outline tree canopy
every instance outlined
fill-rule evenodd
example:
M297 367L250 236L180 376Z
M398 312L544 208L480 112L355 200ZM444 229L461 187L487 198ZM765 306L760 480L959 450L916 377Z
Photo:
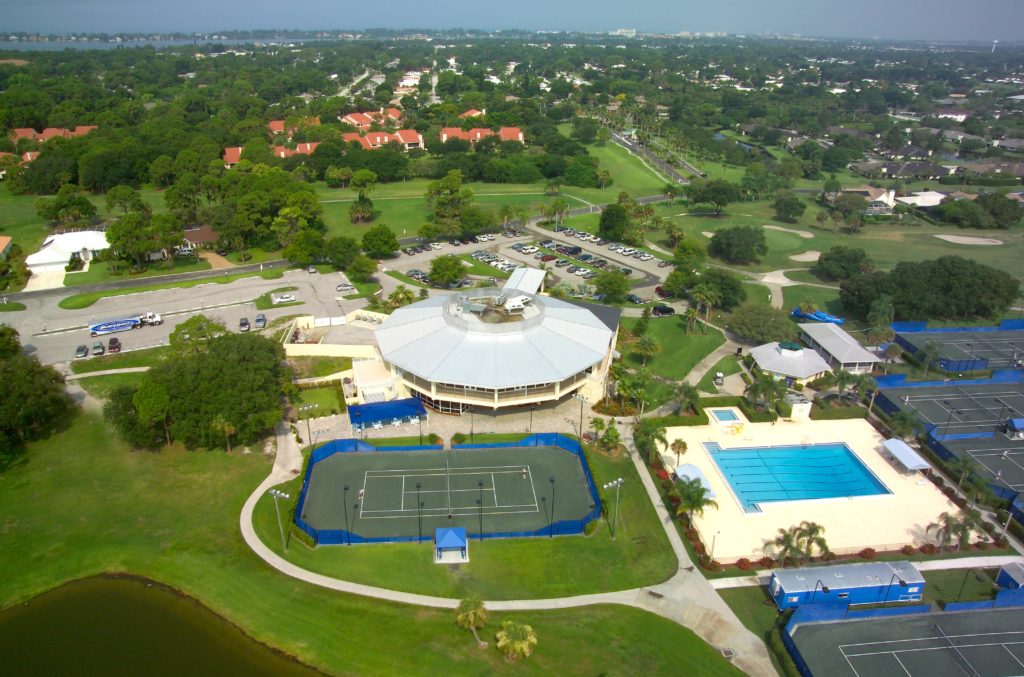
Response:
M745 264L756 262L767 253L768 249L763 229L752 226L734 226L715 231L710 243L708 250L711 254L730 263Z
M20 341L16 330L5 325L0 325L0 391L0 455L15 454L25 443L47 437L64 423L74 407L64 388L64 378L55 368L42 365L36 357L22 354Z

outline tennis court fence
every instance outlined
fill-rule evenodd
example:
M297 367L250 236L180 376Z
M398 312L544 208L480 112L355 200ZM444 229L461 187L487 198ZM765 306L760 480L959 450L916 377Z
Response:
M414 542L432 541L433 536L428 534L421 536L367 537L341 529L316 529L301 517L312 474L316 464L338 453L385 451L436 451L444 448L438 445L431 445L400 447L377 447L364 441L353 439L337 439L314 450L310 457L296 507L294 521L297 527L313 539L314 545L327 545ZM529 531L485 532L479 536L484 539L537 537L556 535L582 535L587 524L600 517L602 513L600 497L583 449L578 441L557 433L538 433L514 442L496 444L490 443L457 445L457 449L475 449L549 446L561 449L578 456L586 478L588 492L594 507L581 519L559 520L537 530Z

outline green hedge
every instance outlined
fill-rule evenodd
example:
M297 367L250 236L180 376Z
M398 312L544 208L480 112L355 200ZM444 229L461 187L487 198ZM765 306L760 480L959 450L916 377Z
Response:
M784 400L779 400L776 404L776 410L779 416L783 418L787 418L791 417L792 413L792 405L788 401Z
M708 425L709 419L706 413L701 410L697 415L675 415L653 418L651 420L661 427L692 426Z
M833 407L823 408L813 403L810 415L811 420L834 420L861 419L867 417L867 408L860 406L838 407Z

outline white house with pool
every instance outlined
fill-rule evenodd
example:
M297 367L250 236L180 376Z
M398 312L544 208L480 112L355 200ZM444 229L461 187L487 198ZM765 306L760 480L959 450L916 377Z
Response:
M825 526L824 536L832 552L848 555L869 547L879 551L898 550L908 544L916 547L934 540L926 528L944 512L956 513L959 509L920 472L911 473L894 461L883 445L885 439L865 420L823 421L797 420L773 423L750 423L737 407L708 408L709 425L666 429L668 442L680 439L687 443L687 452L679 458L678 476L700 479L718 503L694 519L708 553L723 564L745 558L755 561L772 552L765 547L783 530L809 520ZM666 447L662 455L666 468L676 471L677 457Z

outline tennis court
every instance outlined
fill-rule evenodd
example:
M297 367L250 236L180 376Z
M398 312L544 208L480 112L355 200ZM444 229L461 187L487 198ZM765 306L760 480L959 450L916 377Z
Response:
M951 677L955 676L992 677L1024 674L1024 613L1018 608L960 612L950 612L798 625L792 639L814 676L852 675L858 677L904 676Z
M958 371L981 367L973 362L986 359L988 368L995 369L1016 368L1024 365L1024 331L1003 330L1003 331L969 332L923 332L903 333L899 335L904 346L909 345L919 354L927 343L932 342L938 347L941 367L949 371Z
M951 383L947 386L884 389L884 393L890 401L901 409L913 411L927 428L936 428L935 435L940 438L950 435L994 431L1006 424L1007 419L1024 417L1024 384L1016 383L981 385L959 385Z
M339 530L367 539L412 539L432 537L435 527L463 526L472 535L495 535L515 532L561 533L557 522L583 520L595 507L594 495L579 456L557 447L539 446L491 449L465 449L446 451L365 451L336 453L314 464L302 506L302 520L319 532Z

